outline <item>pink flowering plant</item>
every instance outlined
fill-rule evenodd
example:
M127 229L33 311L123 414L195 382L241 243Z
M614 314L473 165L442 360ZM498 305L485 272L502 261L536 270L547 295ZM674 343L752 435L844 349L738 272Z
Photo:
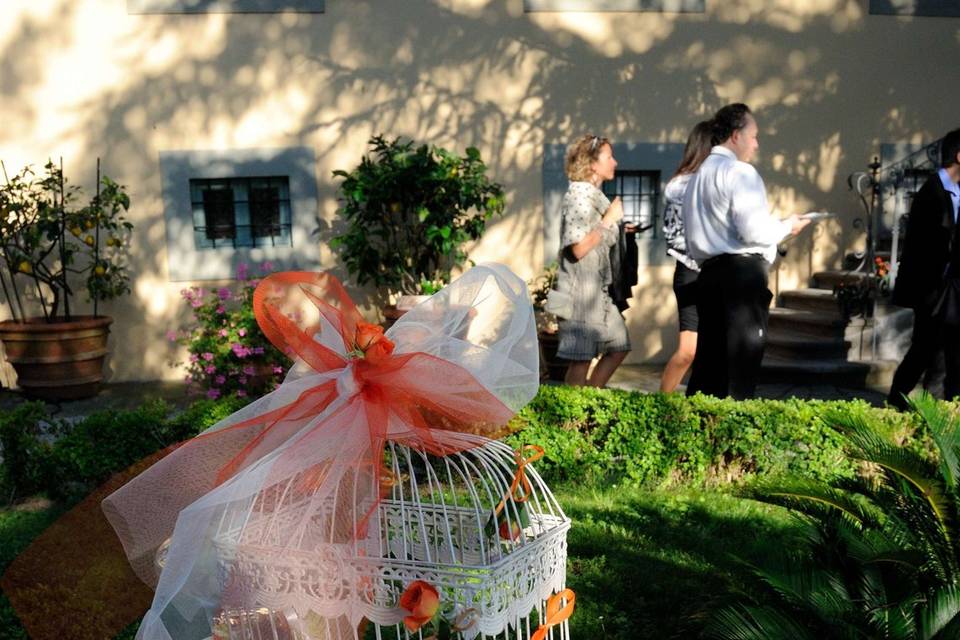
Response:
M191 308L196 327L168 332L168 339L187 347L188 354L186 380L194 393L201 393L212 399L230 395L241 397L261 394L272 390L280 383L290 363L289 359L271 344L259 329L253 310L253 294L260 278L251 277L249 266L242 264L238 267L236 283L233 287L218 287L210 290L195 286L181 291L182 297ZM272 265L267 262L260 265L261 276L272 271ZM171 364L178 366L184 363L179 361Z

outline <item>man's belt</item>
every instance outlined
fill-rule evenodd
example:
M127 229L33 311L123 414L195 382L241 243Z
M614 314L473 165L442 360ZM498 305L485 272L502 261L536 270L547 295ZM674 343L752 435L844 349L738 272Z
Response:
M763 255L755 253L736 254L732 253L726 253L711 257L699 263L701 271L709 265L717 265L733 259L749 259L751 260L758 259L766 261Z

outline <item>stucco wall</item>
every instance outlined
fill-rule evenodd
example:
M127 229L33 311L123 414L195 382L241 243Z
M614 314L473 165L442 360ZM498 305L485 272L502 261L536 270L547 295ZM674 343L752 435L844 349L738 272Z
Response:
M92 187L95 157L102 157L106 173L128 186L133 200L133 295L107 307L114 316L112 379L149 379L179 377L166 363L175 352L163 335L189 317L178 295L185 283L169 281L159 157L165 151L311 147L315 152L319 222L308 268L327 268L344 275L326 244L337 227L334 169L354 167L372 134L400 135L455 148L477 146L508 194L507 212L470 253L475 260L502 260L528 279L543 265L543 156L546 145L563 144L585 131L602 133L621 143L682 142L690 126L729 101L745 101L754 108L761 128L759 169L780 214L817 209L842 213L841 220L804 233L770 280L782 290L804 284L814 270L835 265L844 251L864 240L851 223L861 213L844 180L889 142L926 143L958 124L952 93L943 89L960 81L956 64L960 19L868 15L868 0L707 0L705 13L524 13L522 0L326 0L324 13L160 15L129 15L126 0L6 0L0 30L0 155L9 169L63 155L68 178ZM630 359L664 361L674 347L675 308L670 290L671 266L643 268L628 319L635 350Z

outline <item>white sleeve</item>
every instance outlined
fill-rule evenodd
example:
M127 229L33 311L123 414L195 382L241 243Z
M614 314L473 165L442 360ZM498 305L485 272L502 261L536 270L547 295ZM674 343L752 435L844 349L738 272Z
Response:
M599 221L594 205L589 195L571 188L563 199L561 215L561 245L564 248L580 243Z
M791 232L791 223L771 217L767 201L765 187L757 171L750 165L743 163L737 163L730 173L731 213L733 222L739 236L745 243L755 245L776 245Z

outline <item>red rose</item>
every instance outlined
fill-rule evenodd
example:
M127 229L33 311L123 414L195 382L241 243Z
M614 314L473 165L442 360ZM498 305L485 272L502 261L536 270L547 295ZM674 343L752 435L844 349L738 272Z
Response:
M431 620L438 611L440 602L437 590L430 584L420 580L416 580L409 585L400 597L399 605L412 613L403 619L404 624L409 632L414 633Z
M393 342L385 337L382 326L369 323L360 320L357 325L355 336L355 344L357 349L363 352L365 358L372 360L380 360L386 358L392 353L395 346Z

